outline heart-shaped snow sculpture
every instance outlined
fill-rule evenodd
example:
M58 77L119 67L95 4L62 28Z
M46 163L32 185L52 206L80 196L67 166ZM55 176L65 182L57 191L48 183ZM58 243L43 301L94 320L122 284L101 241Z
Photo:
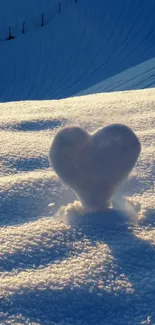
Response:
M130 128L124 125L118 124L113 124L98 130L92 134L88 134L83 128L77 127L67 127L59 131L56 135L52 143L49 153L49 158L51 165L61 179L74 190L85 208L92 211L96 211L103 210L109 206L111 197L116 189L126 178L135 164L139 155L141 148L138 138Z

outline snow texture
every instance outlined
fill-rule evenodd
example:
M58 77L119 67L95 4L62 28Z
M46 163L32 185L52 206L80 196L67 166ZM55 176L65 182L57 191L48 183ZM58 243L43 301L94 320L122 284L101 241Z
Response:
M23 19L33 23L31 30L24 35L19 35L16 39L0 43L0 70L1 74L0 91L0 176L0 325L155 325L155 198L154 194L155 184L155 91L154 87L155 29L155 0L120 0L119 4L113 0L106 1L82 0L68 4L59 16L54 13L53 1L24 1L0 0L0 29L6 29L13 24L18 26ZM126 125L133 130L141 144L141 153L131 173L113 197L113 209L108 209L103 212L87 212L77 199L74 191L61 182L49 164L48 155L51 144L57 133L67 127L78 126L90 134L101 128L117 123ZM131 224L117 208L124 204L138 213L138 224ZM47 10L52 19L44 28L37 28L34 22L42 10ZM89 96L80 96L59 100L50 100L74 95L85 90L89 92ZM105 82L104 87L111 93L102 93L100 82ZM121 86L131 91L116 92ZM94 90L89 90L94 85ZM147 88L139 90L132 89Z
M1 225L0 234L0 266L1 324L40 324L71 324L108 324L155 324L154 301L155 255L155 233L154 212L155 208L154 189L155 176L154 169L154 145L155 137L154 122L155 112L154 108L155 96L154 89L94 95L59 101L21 102L0 104L1 115L0 120L1 129L0 134L1 178L0 189L0 221ZM130 176L120 188L120 195L124 195L139 208L139 220L136 226L124 221L122 215L113 209L100 213L86 214L73 192L62 184L49 165L48 160L48 154L51 143L56 134L61 128L72 126L75 122L90 133L104 126L115 123L127 123L140 140L142 149L139 159Z

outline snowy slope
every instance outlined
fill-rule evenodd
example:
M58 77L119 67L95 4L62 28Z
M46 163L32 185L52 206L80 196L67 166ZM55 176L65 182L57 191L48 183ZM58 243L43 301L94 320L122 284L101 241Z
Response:
M50 10L52 14L52 9L54 9L54 5L56 8L56 1L50 0L46 0L46 2L41 0L33 0L33 2L30 0L25 1L23 0L16 0L12 1L8 0L2 0L0 6L1 9L0 14L0 25L1 37L2 35L2 31L3 31L10 26L13 27L17 24L22 22L25 20L30 23L34 20L43 12L47 12Z
M0 154L1 172L0 195L0 258L1 283L0 287L1 305L1 324L29 324L33 325L70 324L91 325L104 324L110 325L138 324L155 324L154 300L155 256L155 226L154 222L155 208L154 190L155 178L154 164L155 154L154 144L155 138L155 132L154 128L155 116L154 104L155 100L155 89L144 90L77 97L59 101L38 101L0 104ZM48 150L55 132L63 126L77 124L91 131L113 122L127 124L137 133L142 145L142 152L139 160L130 177L121 189L122 193L140 206L139 216L140 220L139 225L133 226L120 222L116 212L109 214L95 214L88 218L85 224L77 227L64 224L52 219L55 212L63 205L74 201L75 197L74 193L63 185L49 167L48 160ZM73 205L71 213L75 214Z
M59 15L56 15L49 24L42 28L33 29L32 31L9 42L4 42L0 44L0 72L2 77L0 84L0 101L9 101L35 99L56 99L75 95L75 94L134 66L155 57L155 23L154 19L155 11L155 4L154 0L137 0L119 1L119 6L116 0L105 1L101 0L95 1L91 0L79 0L76 4L73 0L71 5ZM30 15L30 20L36 17L44 8L40 1L38 8L38 12ZM27 9L24 15L28 15L29 7L32 12L30 3L25 1L24 7L27 3ZM23 21L24 16L21 9L20 16ZM146 82L144 87L149 87L151 84ZM46 8L49 8L50 4L49 2ZM10 19L7 18L7 25ZM53 10L49 9L49 14ZM143 84L138 87L143 88ZM126 89L132 89L132 85L130 87Z
M155 182L155 88L142 90L135 89L155 87L154 77L155 43L154 0L119 0L119 7L116 0L103 1L83 0L73 1L63 0L64 9L61 14L54 16L58 2L54 0L39 1L3 0L0 4L0 33L3 37L10 24L18 31L18 38L0 43L0 100L8 103L0 103L0 324L7 325L155 325L155 295L154 291L155 273L155 200L154 196ZM79 125L90 132L112 123L123 123L132 128L140 140L142 149L139 159L129 178L120 189L120 194L126 196L134 206L138 214L138 224L134 225L126 221L126 217L113 209L100 213L83 215L83 211L73 191L64 185L49 166L48 155L50 145L56 132L64 126ZM38 19L43 10L50 21L44 28L38 28ZM20 35L20 26L24 18L32 28L24 35ZM59 100L41 100L44 99L58 99L76 94L78 96ZM113 91L128 89L132 91L117 92ZM86 94L90 96L80 96Z
M132 89L136 89L153 88L155 85L155 58L153 58L127 70L116 75L108 79L89 88L77 94L75 96L92 94L98 93L114 91L122 91Z
M45 0L47 1L39 0L32 0L34 1L28 0L27 1L21 0L1 0L0 7L0 31L1 39L3 39L3 35L4 31L10 27L15 31L17 31L13 28L16 28L19 24L20 26L23 21L25 21L27 25L27 28L31 28L32 29L38 25L39 28L39 26L38 22L42 21L41 20L41 14L44 13L45 17L45 23L47 23L51 21L59 11L59 1L57 0ZM74 0L61 0L61 9L63 10L73 3Z

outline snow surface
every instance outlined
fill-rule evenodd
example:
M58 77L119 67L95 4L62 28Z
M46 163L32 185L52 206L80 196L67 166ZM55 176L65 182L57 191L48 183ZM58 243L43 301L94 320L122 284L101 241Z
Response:
M4 21L5 32L1 32L3 38L8 32L8 27L17 23L18 27L18 36L15 40L0 42L0 73L2 77L0 84L0 101L58 99L74 95L84 90L117 74L146 61L155 58L155 4L154 0L119 0L119 6L116 0L105 1L101 0L96 1L92 0L78 0L76 4L74 0L63 0L64 5L67 3L64 10L60 14L54 15L57 10L57 4L55 8L55 0L47 1L47 6L45 1L21 1L10 1L11 5L10 13L6 14L7 4L9 0L1 0L2 11L0 13L0 19L2 16L2 27ZM19 28L21 31L21 21L26 20L26 29L30 25L37 27L40 22L41 11L45 11L45 20L49 22L42 28L30 28L31 32L19 36ZM154 61L150 61L151 65L147 71L147 75L143 77L143 82L137 83L137 88L141 88L154 87L155 85L151 70L154 66ZM126 85L126 90L132 89L132 82ZM11 20L11 10L13 10L12 16ZM30 14L28 19L28 10Z
M154 16L155 8L154 0L133 0L117 2L113 0L105 1L78 0L77 4L72 2L60 15L56 15L45 28L35 28L28 33L8 42L0 42L0 70L1 74L0 91L0 99L7 103L0 103L0 324L5 325L117 325L128 325L155 324L155 198L154 194L155 182L155 89L130 90L136 88L149 88L154 86L155 30ZM65 186L58 178L49 165L48 156L50 145L57 131L66 126L77 125L91 132L113 123L122 123L131 127L141 142L142 150L137 163L128 179L122 186L118 195L125 195L132 204L138 213L138 224L134 225L127 221L124 215L113 209L101 213L85 214L73 191ZM32 1L14 1L14 7L11 1L0 1L0 28L6 30L8 23L17 24L24 19L34 22L36 17L43 9L52 8L54 1L37 1L38 7L33 7ZM84 90L90 95L58 100L48 100L80 94ZM112 93L97 93L103 91L102 86ZM118 89L131 91L113 92ZM10 4L10 13L5 13ZM27 101L8 102L26 99ZM90 90L91 85L96 88ZM58 220L68 221L63 223ZM117 208L117 197L115 201Z
M154 123L155 113L154 107L155 97L154 89L85 96L57 101L47 101L21 102L0 104L0 123L1 127L0 134L1 179L0 190L0 215L1 228L0 232L1 268L1 292L2 324L133 324L155 324L154 301L155 255L155 234L154 213L155 205L154 192L155 174L154 169L155 151L154 147L155 135ZM142 151L139 160L130 177L122 187L121 192L132 200L141 206L139 213L140 223L136 226L128 225L124 222L120 222L116 212L89 215L77 226L60 223L52 217L60 207L74 201L76 195L61 183L49 166L48 159L48 152L53 136L63 126L77 124L91 132L102 126L117 122L129 124L141 141ZM76 214L80 214L80 208L71 205L70 210Z
M153 58L132 68L126 70L114 76L83 91L76 94L76 96L92 94L105 92L116 91L122 91L132 89L136 89L153 88L155 85L155 58Z

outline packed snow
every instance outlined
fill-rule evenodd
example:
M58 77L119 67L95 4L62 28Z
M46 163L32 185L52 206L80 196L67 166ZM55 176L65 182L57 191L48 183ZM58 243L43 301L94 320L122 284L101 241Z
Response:
M57 133L52 142L49 153L49 158L51 165L61 179L75 191L83 206L88 211L95 212L104 210L110 206L110 202L115 192L126 179L134 166L137 160L141 150L140 142L132 130L127 126L120 124L111 124L102 128L91 134L90 134L80 127L67 127L62 129Z
M14 40L1 42L0 61L1 80L0 85L0 264L0 324L5 325L130 325L155 325L155 195L155 94L154 71L155 45L154 41L155 25L154 21L155 7L154 1L138 0L121 1L119 6L115 0L104 1L82 0L68 2L64 0L65 8L42 28L34 27L24 35L20 35ZM88 134L93 134L99 129L104 130L114 123L128 126L140 141L141 149L140 155L134 156L133 168L113 198L113 208L91 213L81 203L72 188L67 186L56 174L49 161L49 151L55 137L62 128L78 127ZM50 14L54 1L37 1L38 7L30 1L14 1L14 8L11 0L0 4L1 29L7 29L8 24L17 24L24 19L34 22L36 16L44 9ZM120 212L120 205L136 214L137 223L133 223L124 213ZM116 164L122 157L115 153L113 160L113 172L116 173ZM9 5L13 13L5 13ZM86 176L78 171L81 178ZM62 157L62 166L65 161Z

